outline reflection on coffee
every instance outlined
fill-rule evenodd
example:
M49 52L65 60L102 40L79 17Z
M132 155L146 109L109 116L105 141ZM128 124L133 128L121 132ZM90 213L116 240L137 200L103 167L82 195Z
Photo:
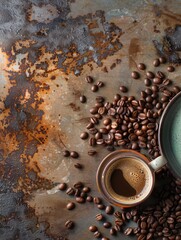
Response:
M149 192L152 185L152 180L151 173L149 168L144 162L139 159L135 158L121 158L116 161L112 164L107 172L105 177L107 190L110 194L111 195L118 200L123 201L136 201L141 198L148 194L148 190Z

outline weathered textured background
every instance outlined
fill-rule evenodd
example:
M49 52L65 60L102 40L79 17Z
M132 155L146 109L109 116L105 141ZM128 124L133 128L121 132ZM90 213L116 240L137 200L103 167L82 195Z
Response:
M152 71L152 61L160 52L166 54L171 61L180 62L178 51L180 47L179 42L180 27L172 40L177 44L170 54L168 50L164 45L163 37L169 29L181 24L181 7L180 0L174 1L135 0L123 1L117 0L113 1L103 0L86 1L78 0L12 0L6 1L0 0L0 125L0 222L0 240L18 239L27 240L40 239L45 240L62 239L79 240L92 239L92 234L87 231L89 225L95 223L96 208L90 204L78 205L76 209L70 212L66 210L66 204L71 198L56 190L57 183L64 181L70 184L80 180L92 187L92 195L98 195L94 177L100 160L107 154L107 150L101 147L97 156L93 158L87 155L88 143L79 139L79 135L86 125L89 114L89 107L93 105L96 95L105 95L109 101L114 94L118 92L120 84L128 86L130 95L136 94L144 87L141 80L135 81L130 78L130 71L136 68L136 63L145 62ZM61 156L64 148L78 151L80 155L80 162L84 165L84 169L80 171L74 168L74 162L79 160L65 159ZM89 86L84 79L87 74L94 77L96 81L101 80L106 84L98 93L92 93ZM64 221L70 218L76 221L75 230L67 231L64 226ZM87 95L88 100L87 104L80 104L79 99L81 94ZM178 71L171 75L177 84L181 83ZM153 43L154 39L159 52L157 52ZM117 63L116 59L121 59L121 63ZM107 66L108 72L102 70ZM102 232L108 231L102 228ZM121 239L127 239L124 235Z

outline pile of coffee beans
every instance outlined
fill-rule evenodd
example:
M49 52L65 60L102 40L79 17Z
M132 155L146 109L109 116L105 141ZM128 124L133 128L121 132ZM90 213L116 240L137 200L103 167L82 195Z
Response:
M110 151L114 151L116 147L121 148L119 147L141 151L143 149L147 150L149 155L153 158L159 157L160 153L158 143L158 133L159 121L164 109L172 98L180 91L180 87L176 86L173 86L172 80L168 78L166 74L161 71L152 72L150 71L146 71L146 65L142 63L138 64L138 69L144 70L145 78L144 82L145 86L144 90L140 92L140 96L138 99L134 96L126 96L119 93L115 94L112 101L105 101L104 96L97 96L95 100L95 105L89 109L91 115L89 124L86 126L86 130L79 137L84 140L89 138L89 144L92 148L97 145L102 145ZM161 58L153 61L154 66L158 66L165 61ZM134 70L131 75L134 79L140 78L141 74ZM120 86L121 93L126 93L129 89L125 86ZM174 66L169 66L166 70L170 72L175 70ZM89 155L96 152L89 152Z
M81 133L80 137L83 141L88 139L88 143L92 148L88 152L88 156L94 156L98 153L94 148L97 145L101 145L109 151L113 151L117 148L122 148L133 149L139 151L145 150L153 158L159 157L160 153L158 143L158 133L159 121L163 111L169 102L180 90L180 86L174 86L172 80L168 78L166 73L175 71L175 66L167 66L166 72L157 70L155 72L147 71L146 64L140 62L137 66L138 71L133 71L130 75L137 82L144 74L144 81L145 89L140 92L140 97L130 96L125 96L129 89L125 86L121 85L117 93L113 97L112 101L106 101L104 96L97 96L95 100L95 105L90 108L90 121L85 130ZM130 236L136 236L138 240L149 240L153 239L172 240L181 240L181 181L176 180L168 170L165 166L156 176L156 182L165 181L166 184L153 192L154 204L143 204L134 208L121 210L106 203L99 197L90 195L91 189L80 182L75 183L72 187L63 182L59 186L59 190L63 191L72 198L75 199L67 203L67 210L72 210L76 209L76 204L84 204L91 203L98 208L99 212L95 215L94 223L87 228L93 235L93 237L103 240L108 240L113 237L121 235ZM105 85L101 80L96 85L93 77L87 76L85 80L91 87L91 92L96 92ZM163 57L153 60L153 66L157 69L162 64L166 64L166 59ZM74 151L70 152L66 149L62 156L67 157L78 158L79 154ZM67 220L64 225L68 229L73 229L75 225L74 220ZM86 103L87 99L83 94L80 98L80 103ZM104 227L107 232L107 236L101 232L99 226ZM81 165L76 168L82 168L81 163L75 163ZM134 221L136 227L132 227Z

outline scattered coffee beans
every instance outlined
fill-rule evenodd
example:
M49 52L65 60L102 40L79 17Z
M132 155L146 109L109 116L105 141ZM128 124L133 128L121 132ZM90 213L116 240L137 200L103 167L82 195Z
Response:
M73 210L75 207L75 203L71 202L66 205L68 206L66 206L68 210Z

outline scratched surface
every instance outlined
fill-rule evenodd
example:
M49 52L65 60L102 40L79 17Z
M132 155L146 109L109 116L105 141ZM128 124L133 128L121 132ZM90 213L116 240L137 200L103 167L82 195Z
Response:
M92 234L87 230L90 224L95 224L95 215L98 211L96 207L89 203L77 205L74 211L66 211L66 203L72 199L64 193L57 191L57 184L63 181L71 185L80 180L92 188L92 196L98 195L95 180L96 169L100 161L108 152L102 147L98 147L99 153L96 157L87 156L87 150L91 148L86 141L81 141L79 135L84 130L90 116L89 109L93 104L96 95L104 95L108 100L112 100L112 96L118 92L120 84L128 86L130 95L137 95L144 85L141 80L135 81L130 78L130 71L135 69L136 63L145 62L152 71L151 61L159 54L166 54L170 61L179 62L179 47L165 50L163 39L167 30L181 24L181 8L180 1L146 1L142 0L118 1L97 0L93 1L72 0L27 0L12 0L6 1L0 0L1 7L0 12L0 171L1 175L0 182L0 240L12 240L16 239L29 240L34 239L49 240L60 239L79 240L92 239ZM106 85L97 93L92 93L89 86L84 79L87 74L93 76L96 82L102 80ZM66 149L79 151L80 160L65 159L62 155L62 151ZM76 227L70 231L65 229L64 222L70 218L76 221ZM181 84L179 70L171 75L177 84ZM79 99L81 94L87 95L87 104L80 104ZM85 167L81 171L74 168L75 161L82 163ZM177 36L171 34L168 40L171 45L177 40ZM116 239L130 239L120 235ZM106 234L107 230L100 227L101 232ZM107 73L103 70L107 67Z

